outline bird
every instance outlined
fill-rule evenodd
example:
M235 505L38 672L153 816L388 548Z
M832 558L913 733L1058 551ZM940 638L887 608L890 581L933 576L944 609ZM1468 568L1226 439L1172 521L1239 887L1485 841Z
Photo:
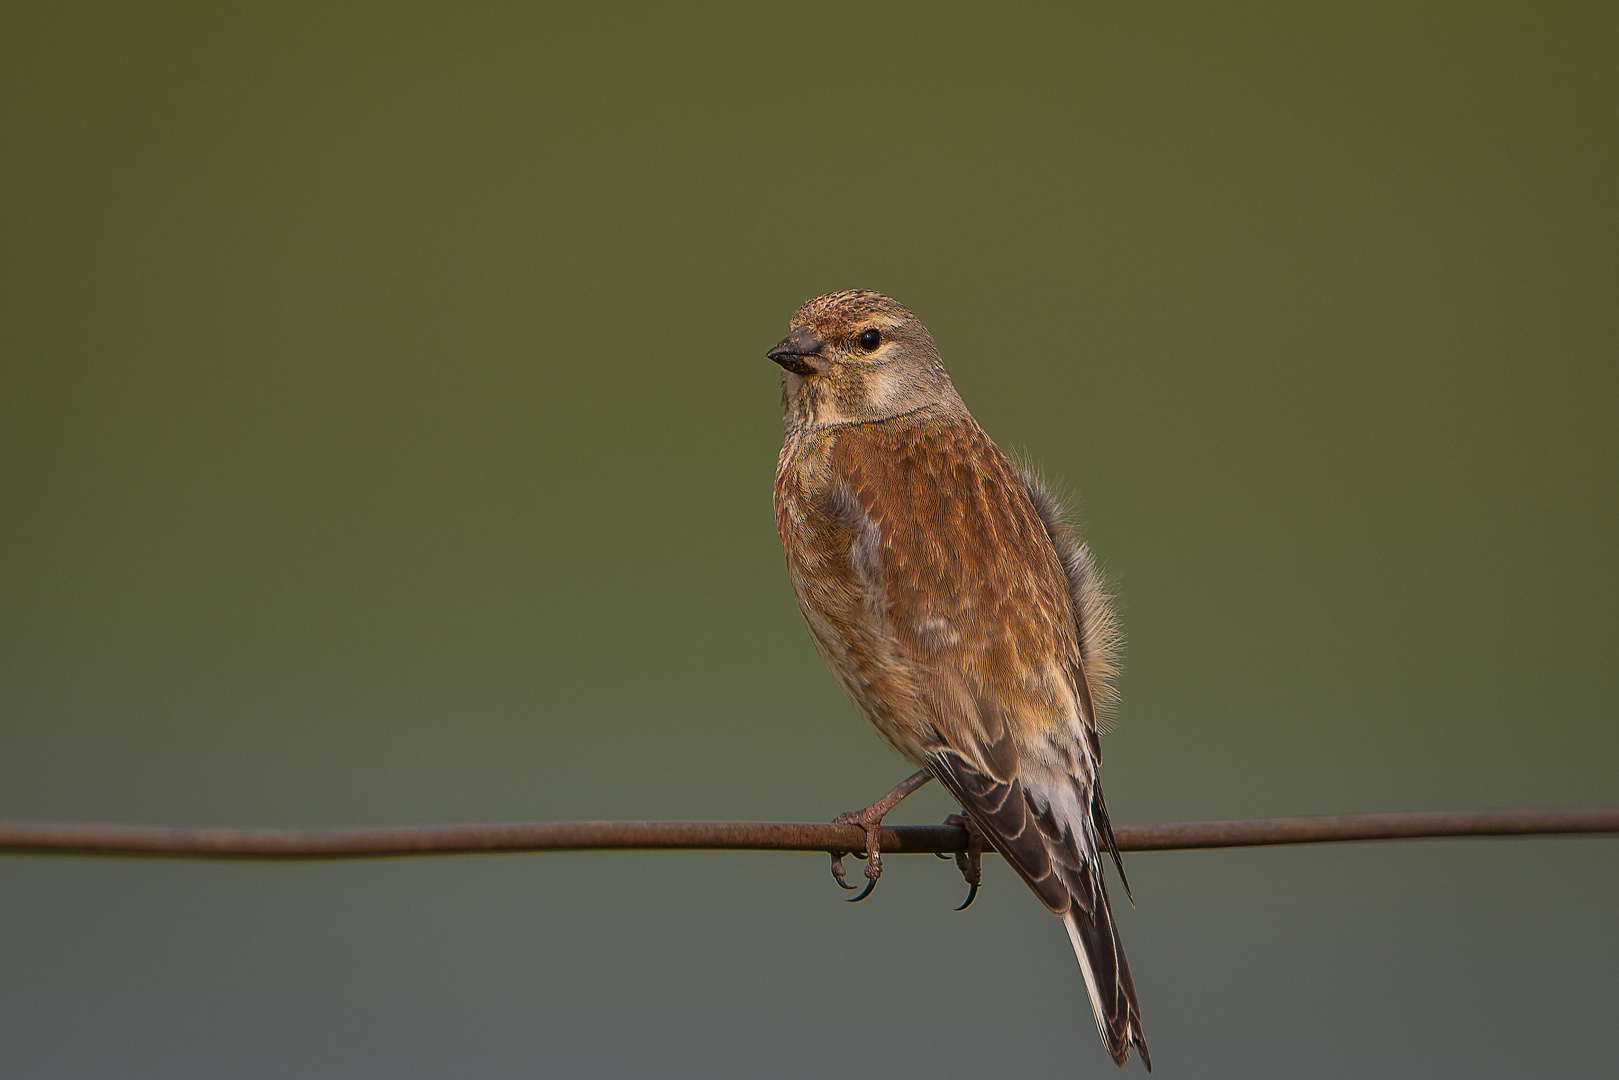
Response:
M1063 502L1034 469L1014 464L977 423L960 398L930 332L910 310L882 293L856 289L819 295L793 313L789 334L766 354L780 369L785 434L775 477L774 507L792 588L814 644L838 684L876 734L919 770L872 806L834 819L866 830L867 895L881 873L879 825L893 804L934 779L960 804L973 851L986 840L1067 928L1105 1050L1121 1068L1134 1048L1151 1072L1137 997L1104 884L1103 855L1110 856L1128 897L1129 889L1100 787L1102 715L1115 703L1118 626L1104 580L1088 547L1078 538ZM959 858L974 893L977 870ZM840 854L833 853L833 873L843 885Z

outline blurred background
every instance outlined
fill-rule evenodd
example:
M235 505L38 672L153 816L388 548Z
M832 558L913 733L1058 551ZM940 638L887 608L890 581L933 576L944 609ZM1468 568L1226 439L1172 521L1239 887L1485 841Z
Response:
M803 299L847 286L888 291L927 321L979 421L1076 493L1088 536L1118 588L1128 640L1121 715L1103 774L1118 822L1381 810L1607 805L1619 801L1618 477L1619 17L1610 5L440 5L390 5L5 5L0 36L0 818L310 827L603 817L824 820L869 802L910 770L861 726L818 661L789 594L769 501L779 434L778 371L763 357ZM0 1069L7 1077L1110 1076L1065 934L1001 864L969 912L951 864L900 856L871 901L846 906L815 855L613 853L269 866L0 856ZM1120 915L1162 1077L1599 1077L1619 1054L1619 841L1428 841L1129 857L1138 908ZM954 808L929 788L890 820L933 823Z

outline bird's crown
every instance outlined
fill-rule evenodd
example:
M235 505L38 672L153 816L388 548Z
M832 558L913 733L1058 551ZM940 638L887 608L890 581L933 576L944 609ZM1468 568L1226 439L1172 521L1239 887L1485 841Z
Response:
M866 322L884 323L896 326L909 322L918 322L915 315L900 303L885 295L871 290L851 289L822 295L804 303L792 316L792 325L821 327L838 324L854 324Z

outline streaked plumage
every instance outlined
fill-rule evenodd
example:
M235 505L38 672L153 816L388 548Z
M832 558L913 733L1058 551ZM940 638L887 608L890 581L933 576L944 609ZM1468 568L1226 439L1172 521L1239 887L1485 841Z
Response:
M775 484L776 515L793 587L817 648L849 698L886 743L940 781L1051 912L1065 919L1107 1051L1122 1066L1134 1045L1150 1070L1136 998L1103 883L1102 851L1118 860L1097 774L1099 710L1111 703L1115 637L1114 615L1089 553L1072 532L1059 502L1032 473L1016 468L980 428L958 397L929 332L907 309L880 293L849 291L816 298L794 313L791 335L770 354L781 365L786 433Z

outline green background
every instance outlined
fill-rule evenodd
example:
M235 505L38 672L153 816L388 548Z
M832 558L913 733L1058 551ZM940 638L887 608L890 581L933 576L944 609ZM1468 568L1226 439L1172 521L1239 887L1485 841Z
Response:
M858 723L814 654L788 591L769 501L779 430L777 371L763 356L803 299L841 287L888 291L927 321L979 421L1078 493L1088 535L1118 587L1128 640L1121 719L1103 771L1115 820L1618 803L1619 18L1611 5L675 6L5 5L0 24L0 817L63 820L297 826L595 817L823 819L867 803L909 770ZM1064 933L1000 864L970 912L949 864L899 856L872 901L846 906L815 855L574 854L298 866L0 857L0 1071L8 1077L1109 1076ZM1619 1053L1619 848L1612 839L1434 842L1131 856L1138 910L1121 915L1160 1076L1608 1076ZM892 820L935 822L953 807L927 789Z

